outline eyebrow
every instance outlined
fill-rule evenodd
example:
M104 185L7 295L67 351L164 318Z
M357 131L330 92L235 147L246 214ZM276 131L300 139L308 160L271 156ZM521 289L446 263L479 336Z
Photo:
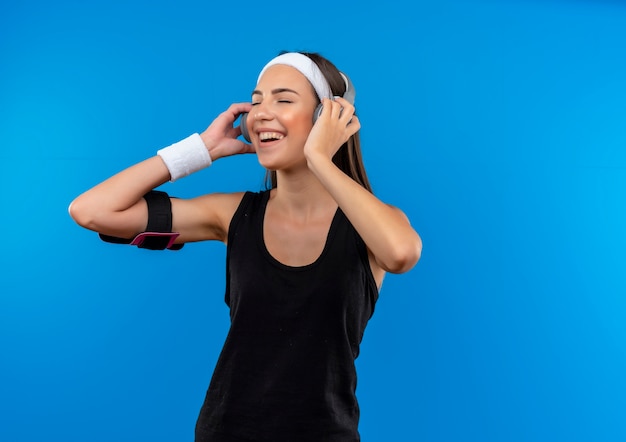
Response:
M287 92L293 93L297 95L299 95L297 91L287 88L279 88L271 90L271 94L275 95L280 93ZM257 90L254 90L251 95L263 95L261 91Z

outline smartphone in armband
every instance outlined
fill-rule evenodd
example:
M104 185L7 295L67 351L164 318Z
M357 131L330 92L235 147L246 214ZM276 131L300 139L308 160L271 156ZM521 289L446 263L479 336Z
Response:
M169 249L173 246L176 239L180 234L176 232L144 232L137 235L130 243L130 245L135 245L141 248L145 248L155 250Z

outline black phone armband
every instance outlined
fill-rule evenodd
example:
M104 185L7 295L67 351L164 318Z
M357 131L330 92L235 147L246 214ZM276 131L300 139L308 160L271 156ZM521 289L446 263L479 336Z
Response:
M131 239L121 238L102 234L98 234L102 240L110 243L135 245L141 248L153 250L162 250L166 249L175 250L180 250L185 244L174 244L175 239L180 235L176 232L172 232L172 218L171 203L169 195L165 192L153 190L142 196L146 200L148 211L148 220L145 232L140 233L135 237Z

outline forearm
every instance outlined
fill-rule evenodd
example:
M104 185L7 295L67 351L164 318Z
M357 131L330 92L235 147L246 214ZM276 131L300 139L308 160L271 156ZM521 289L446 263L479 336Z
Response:
M307 158L310 169L335 200L362 238L380 266L385 270L394 273L400 273L410 270L419 259L421 252L421 240L418 234L411 226L406 216L398 209L380 201L377 197L365 189L344 173L329 159L322 155Z

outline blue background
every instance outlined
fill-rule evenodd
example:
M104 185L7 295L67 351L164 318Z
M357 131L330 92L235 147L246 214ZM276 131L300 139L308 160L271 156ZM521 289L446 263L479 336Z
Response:
M119 170L152 155L157 149L203 129L232 102L248 100L260 67L281 49L319 51L351 76L356 88L365 163L378 196L406 211L424 241L423 258L409 274L388 275L358 358L362 440L366 441L626 441L626 257L626 5L616 1L428 1L356 3L322 0L297 6L299 2L221 2L73 1L4 3L0 10L0 182L2 197L0 273L0 441L191 441L195 421L228 326L228 312L223 300L225 247L217 243L188 244L181 252L153 252L99 242L96 234L77 227L66 212L73 197ZM181 198L213 191L258 190L264 174L253 155L221 160L210 169L163 187Z

